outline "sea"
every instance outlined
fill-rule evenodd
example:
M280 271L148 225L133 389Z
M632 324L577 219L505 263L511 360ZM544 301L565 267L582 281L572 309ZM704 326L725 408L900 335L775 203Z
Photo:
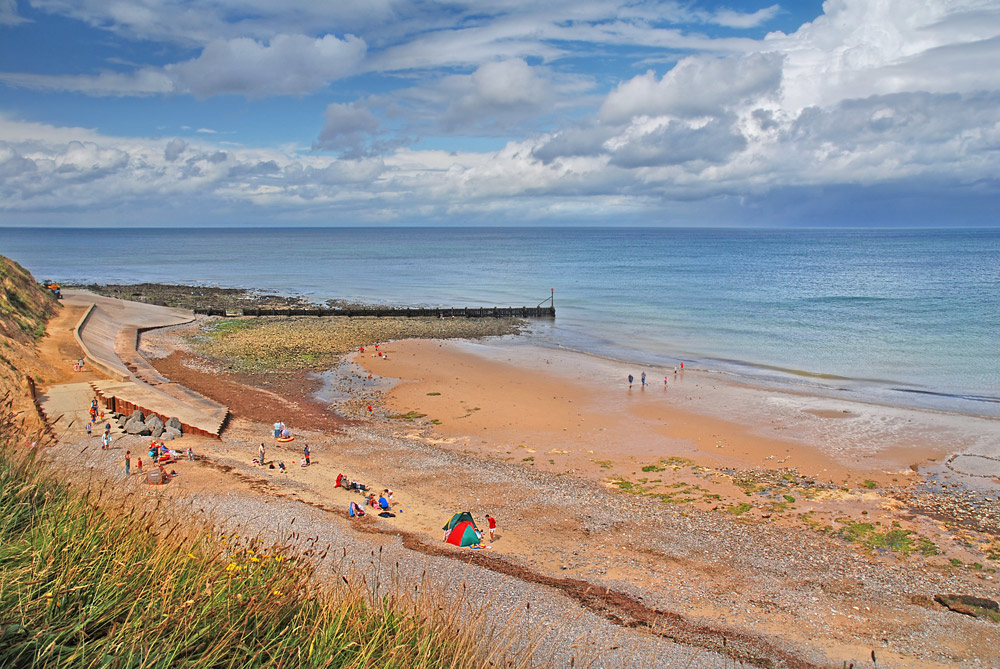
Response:
M245 288L305 297L317 303L339 300L402 306L535 306L554 299L556 319L533 320L526 341L621 361L625 370L642 367L699 369L757 385L890 405L1000 418L1000 229L755 229L506 227L502 228L405 228L87 229L0 228L0 253L20 263L38 279L72 283L172 283Z

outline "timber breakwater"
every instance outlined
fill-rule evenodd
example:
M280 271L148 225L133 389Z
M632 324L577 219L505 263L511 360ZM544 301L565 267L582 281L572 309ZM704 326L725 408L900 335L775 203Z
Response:
M555 318L555 306L539 306L537 307L500 307L420 308L379 307L357 308L243 308L238 310L204 307L193 309L196 314L215 316L252 316L257 317L280 316L335 316L358 317L426 317L451 318Z

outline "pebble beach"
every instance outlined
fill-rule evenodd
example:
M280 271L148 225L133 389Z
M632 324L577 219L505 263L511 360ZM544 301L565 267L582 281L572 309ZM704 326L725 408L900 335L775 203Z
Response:
M245 405L229 402L234 416L221 441L183 437L199 455L198 462L176 462L177 477L164 487L150 487L125 476L118 461L125 448L140 451L142 438L120 437L109 455L85 437L51 454L59 465L121 486L123 492L157 499L174 515L264 538L332 547L317 573L370 574L374 556L393 566L395 588L424 574L461 574L444 580L441 592L458 591L500 631L526 625L539 664L609 666L838 666L989 666L997 664L998 625L990 620L959 615L933 602L938 593L964 593L996 598L994 496L986 489L938 484L933 462L889 468L841 462L839 468L823 467L837 458L806 458L808 444L798 444L790 461L737 450L741 435L709 416L697 424L695 400L715 383L690 374L680 387L693 398L662 407L649 396L597 389L576 379L558 359L558 373L512 350L476 356L470 337L509 335L519 324L471 320L410 323L284 319L231 326L217 318L143 335L141 350L164 374L206 395L242 388ZM486 550L453 549L441 542L441 524L460 509L499 518L498 539ZM397 517L350 520L345 511L352 494L332 486L338 473L396 492ZM297 440L280 446L268 438L271 421L285 416ZM250 463L263 440L271 458L288 464L287 474ZM902 522L912 542L882 546L871 535L884 537ZM621 434L622 420L631 426L635 448L623 450L610 435ZM351 401L321 402L316 393L339 385ZM313 465L297 466L305 442L311 447ZM713 442L699 446L695 432L704 426ZM294 403L304 414L301 422L287 418ZM359 407L374 403L375 415L369 419ZM572 405L574 431L564 413Z

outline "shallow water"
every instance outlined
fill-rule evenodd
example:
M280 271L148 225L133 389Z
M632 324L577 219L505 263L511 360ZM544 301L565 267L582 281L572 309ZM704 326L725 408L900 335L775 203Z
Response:
M534 341L640 364L671 366L679 363L761 383L882 403L1000 417L1000 308L1000 230L816 230L483 228L317 229L44 230L0 228L0 252L20 262L38 278L69 282L132 283L144 281L246 287L306 296L314 300L343 299L396 305L535 306L555 289L556 320L534 322Z

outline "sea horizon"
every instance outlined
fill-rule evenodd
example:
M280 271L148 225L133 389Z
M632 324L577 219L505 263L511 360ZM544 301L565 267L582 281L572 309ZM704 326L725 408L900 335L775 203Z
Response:
M678 228L590 227L210 228L0 228L1 252L26 267L39 281L49 279L67 283L167 283L222 286L301 296L318 303L339 299L375 304L418 306L534 306L547 300L554 287L556 320L531 320L530 341L639 365L670 367L681 364L762 385L885 404L1000 418L1000 354L995 344L1000 321L995 305L1000 276L1000 230L989 228Z

